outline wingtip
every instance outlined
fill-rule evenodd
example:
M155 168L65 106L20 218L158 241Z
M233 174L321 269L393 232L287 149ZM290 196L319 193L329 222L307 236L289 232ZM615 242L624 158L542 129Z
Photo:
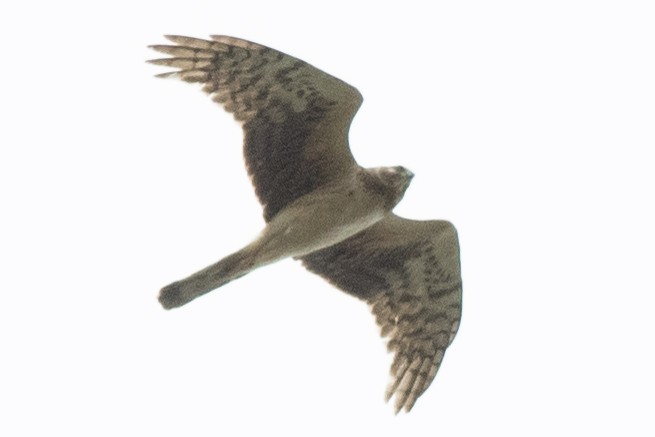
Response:
M385 393L385 401L387 404L393 395L393 391L391 389L391 387L388 387Z
M176 62L176 58L159 58L157 59L151 59L146 62L156 65L169 66L175 62Z
M168 78L176 78L180 77L180 75L178 71L169 71L171 72L166 72L155 74L154 77L159 78L165 79ZM145 61L146 63L154 65L166 65L164 61L166 60L164 59L150 59Z
M394 415L398 415L402 410L405 414L410 412L413 406L413 403L401 402L403 401L397 398L394 407Z
M393 408L394 408L394 415L398 416L397 415L403 410L404 405L397 400L396 401Z
M176 42L181 39L184 38L183 36L174 34L165 34L164 37L165 38L169 40L169 41Z
M179 72L175 71L173 72L167 72L156 74L155 73L154 77L164 79L175 78L179 78L180 76Z
M393 409L394 411L394 415L397 415L402 411L404 406L407 412L406 406L405 406L397 396L396 396ZM385 402L388 403L394 395L395 393L395 389L392 383L387 389L385 393Z

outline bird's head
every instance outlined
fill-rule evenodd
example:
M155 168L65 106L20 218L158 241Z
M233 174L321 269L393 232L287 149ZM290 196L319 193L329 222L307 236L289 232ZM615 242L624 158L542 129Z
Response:
M372 177L370 188L384 196L387 205L390 210L400 202L414 175L411 171L401 166L393 167L380 167L368 169L367 173Z

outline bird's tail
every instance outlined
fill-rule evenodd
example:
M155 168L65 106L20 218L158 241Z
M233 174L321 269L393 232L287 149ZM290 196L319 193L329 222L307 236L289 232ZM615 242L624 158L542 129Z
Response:
M170 309L182 306L194 299L226 284L231 281L240 277L246 274L255 268L252 261L251 249L248 245L246 248L227 256L216 263L205 268L182 280L170 284L161 289L159 296L159 301L165 309Z

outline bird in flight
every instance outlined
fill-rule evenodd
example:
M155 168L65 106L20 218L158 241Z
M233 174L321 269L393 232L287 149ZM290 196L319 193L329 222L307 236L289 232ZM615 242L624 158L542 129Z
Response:
M211 36L211 40L179 36L166 36L174 44L150 46L170 57L148 61L177 69L156 75L202 84L202 89L243 125L246 168L262 205L266 226L256 239L242 249L191 275L160 289L159 301L166 310L181 306L262 266L289 257L299 260L310 271L321 276L338 288L368 303L394 356L391 368L391 382L386 393L387 400L395 396L395 411L409 411L431 383L458 329L461 315L462 288L457 232L451 223L442 220L421 221L405 219L393 214L392 210L401 200L414 174L402 167L363 168L356 163L349 148L348 133L351 122L363 99L357 89L301 60L262 45L229 36Z

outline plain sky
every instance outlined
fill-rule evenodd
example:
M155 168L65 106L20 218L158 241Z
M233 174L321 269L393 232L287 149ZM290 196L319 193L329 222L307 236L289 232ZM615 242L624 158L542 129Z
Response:
M367 435L504 436L655 435L654 201L655 173L655 7L652 1L480 1L392 2L192 1L90 2L4 2L0 8L1 61L0 214L0 434L4 436L126 436ZM417 175L396 213L410 218L451 220L459 230L464 290L463 324L435 380L409 415L398 415L382 400L391 360L366 305L340 292L290 260L266 267L176 311L163 311L156 300L158 289L211 263L250 241L263 227L261 211L243 168L240 126L193 85L152 77L163 69L143 62L158 55L145 46L164 43L168 33L201 37L222 33L257 41L300 58L356 86L366 99L351 128L352 153L363 166L404 165Z

